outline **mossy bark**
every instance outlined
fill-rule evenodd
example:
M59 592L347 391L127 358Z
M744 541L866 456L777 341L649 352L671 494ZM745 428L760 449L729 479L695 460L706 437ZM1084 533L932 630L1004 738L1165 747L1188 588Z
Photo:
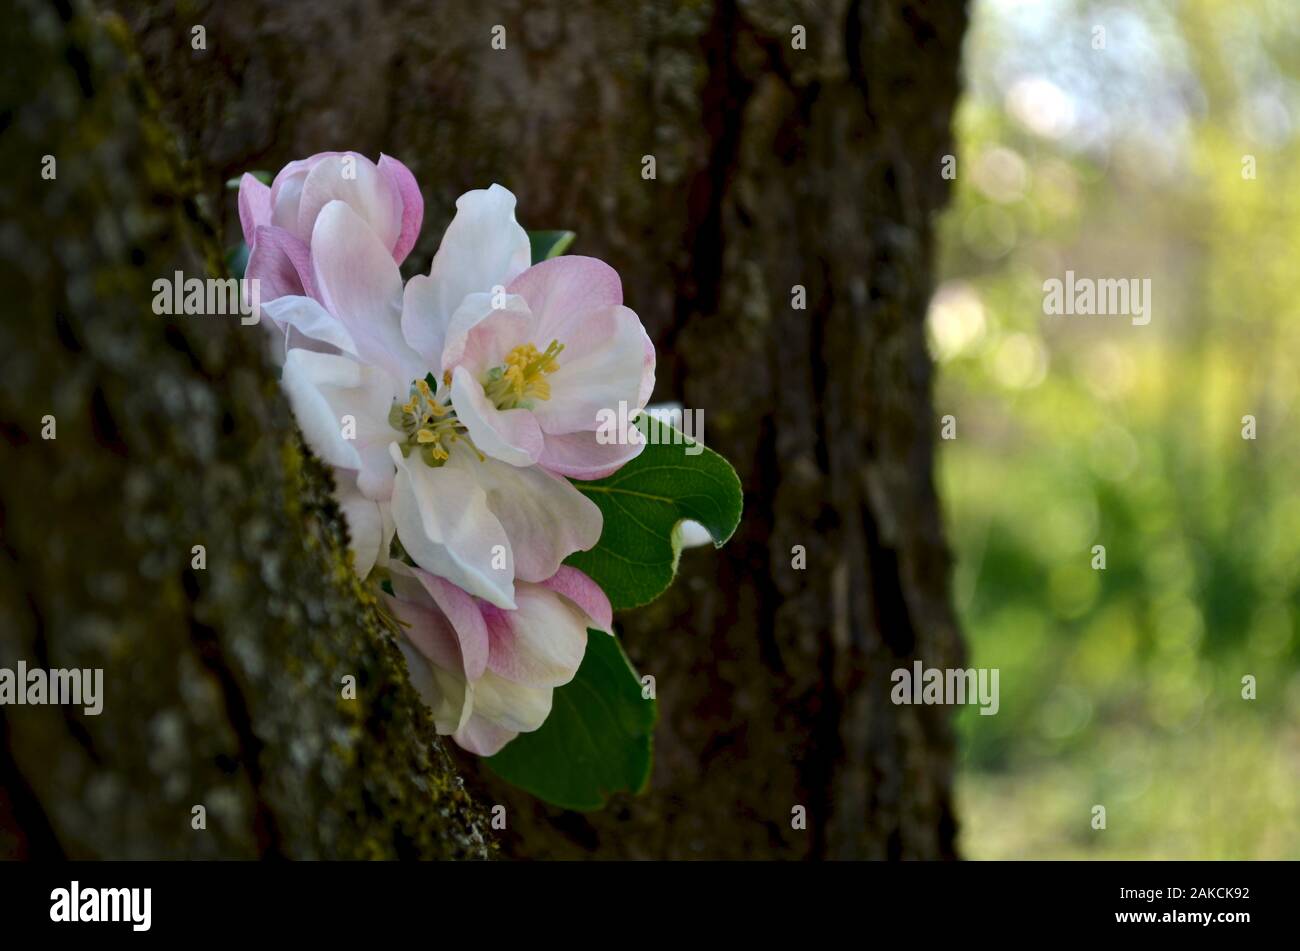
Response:
M80 4L17 0L0 48L6 71L0 154L8 182L0 194L0 431L5 446L0 484L0 666L103 669L103 713L87 716L79 706L0 706L0 857L486 857L493 848L484 815L468 795L405 676L400 654L349 566L344 525L331 499L329 473L302 451L262 347L263 330L230 317L160 317L151 310L154 279L219 273L218 247L135 63L125 22L102 19ZM356 680L355 700L343 695L347 675Z
M949 566L931 474L936 431L922 320L931 285L932 218L947 197L940 162L948 152L965 10L961 0L709 0L612 3L595 0L403 0L308 4L242 1L121 6L188 151L200 161L204 190L216 203L224 178L330 148L391 153L409 164L426 191L426 225L407 272L425 268L460 192L497 181L517 192L524 226L578 231L573 252L601 257L620 270L627 302L642 316L659 350L657 400L677 400L706 414L705 440L737 464L746 492L746 520L726 549L687 552L677 584L661 602L619 619L624 643L640 670L656 677L661 713L651 790L589 817L548 809L482 775L475 780L490 801L509 804L505 848L519 856L732 857L946 857L954 854L949 709L892 705L889 672L920 658L928 667L959 664L963 653L949 602ZM207 50L192 49L193 26L205 26ZM806 288L806 310L792 308L795 284ZM791 827L795 806L807 809L807 829ZM795 545L806 548L806 569L791 565ZM233 206L226 197L226 228L234 235Z

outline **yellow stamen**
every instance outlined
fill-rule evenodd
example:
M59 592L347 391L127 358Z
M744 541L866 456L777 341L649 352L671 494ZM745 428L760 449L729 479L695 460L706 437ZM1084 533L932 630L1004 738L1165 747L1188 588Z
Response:
M520 345L514 348L505 356L503 366L492 372L499 373L499 383L487 384L489 396L499 408L506 409L533 398L545 400L549 398L551 391L545 376L554 373L558 368L557 357L565 347L557 341L552 341L545 351L541 352L531 343Z
M439 402L431 384L424 380L414 380L409 388L409 400L404 403L394 402L389 415L389 423L400 435L400 446L404 458L410 458L412 449L419 448L418 458L431 467L437 467L450 458L449 445L459 440L477 451L451 405Z

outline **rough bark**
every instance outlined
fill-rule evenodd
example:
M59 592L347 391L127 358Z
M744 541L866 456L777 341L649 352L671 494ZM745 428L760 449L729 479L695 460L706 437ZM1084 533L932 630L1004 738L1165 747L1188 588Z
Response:
M104 23L78 4L22 0L9 12L2 50L7 75L0 140L8 180L1 194L0 430L5 445L0 486L0 666L103 668L103 710L95 717L74 706L0 706L0 857L484 857L491 851L481 810L472 803L405 677L401 656L347 562L345 529L330 496L329 474L301 451L271 370L262 360L261 330L229 317L155 317L151 282L179 270L192 277L219 271L217 249L140 74L123 52L130 42L122 21ZM344 699L340 683L347 674L357 678L357 700ZM55 179L41 178L44 155L56 157ZM194 545L206 546L206 568L193 568ZM194 829L194 808L206 809L206 829ZM42 438L46 415L54 417L55 439Z
M123 9L189 153L201 161L205 191L217 202L224 178L325 149L389 152L409 163L426 191L426 227L408 271L426 266L459 192L497 180L519 194L525 227L576 229L576 251L609 260L659 348L657 398L704 410L707 442L735 462L746 490L746 515L738 534L724 550L687 552L677 585L661 602L620 619L623 641L641 671L655 675L662 714L650 792L587 816L544 808L482 774L474 781L489 801L509 803L505 848L519 856L901 858L953 856L952 745L947 708L893 706L889 672L918 658L931 667L958 664L962 650L948 599L949 565L931 475L935 433L922 318L931 283L932 217L947 195L939 164L949 145L965 7L955 0L797 0L613 3L590 0L400 0L302 4L244 0ZM206 27L207 51L190 49L194 24ZM807 288L807 310L791 309L793 285ZM796 804L808 809L807 830L791 828ZM791 567L795 544L807 549L806 570ZM491 48L495 25L506 27L507 49ZM795 25L806 28L807 49L792 48ZM645 155L656 157L656 178L642 178Z

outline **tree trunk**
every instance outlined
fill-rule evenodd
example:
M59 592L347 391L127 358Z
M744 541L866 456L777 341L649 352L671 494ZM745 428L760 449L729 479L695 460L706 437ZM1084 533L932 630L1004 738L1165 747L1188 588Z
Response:
M214 203L226 177L330 148L391 153L409 164L426 191L426 226L407 273L425 269L459 193L497 180L517 193L524 227L575 229L575 252L604 258L622 274L626 302L640 314L658 348L657 398L704 410L706 442L736 464L746 491L746 518L726 549L687 551L675 586L659 603L619 618L623 642L641 672L654 675L661 712L650 791L585 816L532 803L459 756L484 802L508 804L504 849L517 856L876 858L934 858L954 855L949 708L892 705L890 672L917 659L937 667L959 665L963 653L948 597L949 567L931 475L936 429L922 320L931 285L932 219L948 194L940 170L957 90L964 5L950 0L797 0L613 3L590 0L408 0L305 4L245 0L126 11L153 81ZM257 633L265 619L231 613L230 623ZM195 25L206 30L206 50L191 48ZM234 236L233 202L226 198L226 233ZM804 546L806 568L794 568L794 546ZM807 810L806 829L792 821L797 806ZM265 750L289 737L260 735Z
M102 712L87 715L84 705L0 706L0 856L98 858L487 856L484 814L469 799L405 674L400 654L355 580L327 472L301 452L272 371L262 363L261 328L241 326L237 318L154 316L152 282L180 270L192 278L219 267L212 234L178 174L175 151L122 47L127 35L120 21L106 29L79 6L19 0L2 41L7 81L0 150L10 180L1 192L0 428L6 445L0 490L0 667L102 669ZM342 691L345 676L356 677L355 700Z

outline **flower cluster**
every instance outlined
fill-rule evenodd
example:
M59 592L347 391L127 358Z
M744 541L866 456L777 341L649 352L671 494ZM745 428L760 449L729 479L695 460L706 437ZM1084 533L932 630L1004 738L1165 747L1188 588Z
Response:
M284 389L309 447L336 473L337 495L350 530L357 572L386 579L388 606L401 624L412 681L433 711L438 730L472 752L490 756L518 734L537 729L550 712L553 689L572 680L585 652L588 627L612 633L610 602L591 578L561 562L573 552L593 547L603 530L600 510L569 481L606 477L642 450L640 440L612 444L596 439L599 412L621 404L643 409L653 387L655 354L638 316L623 305L620 279L612 268L593 258L562 256L530 266L529 237L515 219L515 196L499 185L462 194L428 273L403 283L398 267L414 245L424 213L420 191L408 168L384 155L377 164L355 153L323 153L282 168L269 187L245 174L239 190L239 216L250 252L246 277L260 281L263 322L273 329Z

